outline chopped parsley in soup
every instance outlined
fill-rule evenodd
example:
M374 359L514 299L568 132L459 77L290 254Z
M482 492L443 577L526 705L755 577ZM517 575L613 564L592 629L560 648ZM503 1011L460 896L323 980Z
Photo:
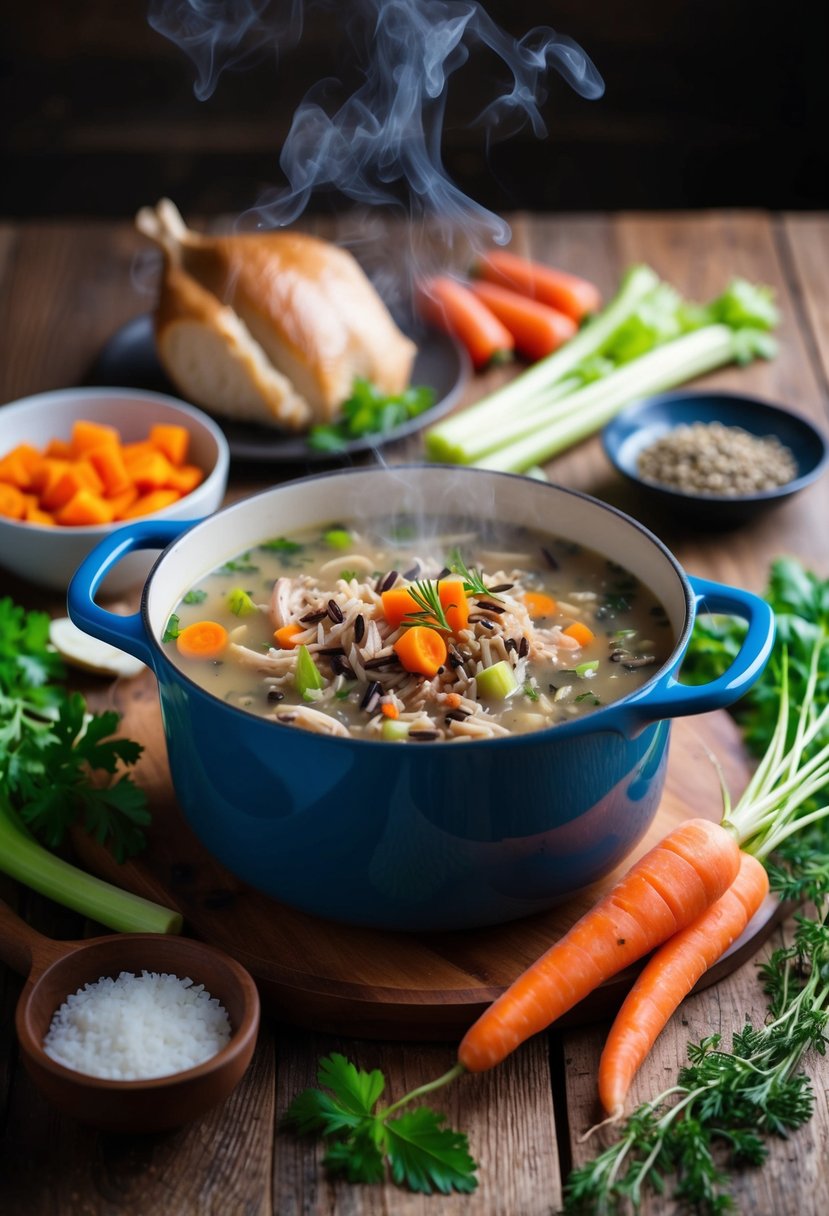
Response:
M163 643L176 664L204 689L240 708L290 727L327 735L406 742L492 738L537 730L572 719L623 697L644 683L669 656L675 641L664 608L636 577L612 560L572 542L520 527L475 528L447 519L424 541L411 523L397 521L390 539L380 523L356 528L338 523L268 540L218 566L183 596L167 623Z

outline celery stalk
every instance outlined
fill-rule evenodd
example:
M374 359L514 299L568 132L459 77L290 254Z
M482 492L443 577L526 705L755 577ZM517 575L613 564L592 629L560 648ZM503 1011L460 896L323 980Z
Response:
M627 273L617 294L608 306L595 316L571 339L551 355L537 363L503 387L469 408L441 422L427 432L425 437L427 453L431 459L462 463L453 454L453 450L492 425L497 425L514 410L521 413L556 399L569 390L559 383L586 359L598 353L659 282L659 278L650 267L640 265L634 267Z
M572 393L551 408L530 432L490 452L475 462L478 467L502 471L519 472L545 461L601 428L625 405L638 397L666 390L732 361L754 353L750 344L751 331L734 331L726 325L709 325L665 344L612 372L605 378ZM763 334L759 353L768 354L769 335Z
M483 698L495 700L505 700L517 687L517 681L511 665L506 660L501 660L490 667L478 672L476 676L476 685L479 696Z
M8 808L0 802L0 869L11 877L59 903L117 931L126 932L179 933L182 926L182 919L179 913L127 892L94 877L52 854L35 841L23 828L16 825Z

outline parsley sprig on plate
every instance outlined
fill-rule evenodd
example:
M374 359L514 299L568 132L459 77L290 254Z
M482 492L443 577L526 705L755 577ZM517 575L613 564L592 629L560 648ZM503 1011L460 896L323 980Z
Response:
M417 1089L391 1105L377 1109L386 1081L380 1070L362 1071L340 1054L334 1052L321 1060L317 1077L320 1089L307 1088L294 1099L286 1114L286 1123L300 1134L319 1134L328 1144L324 1164L332 1174L344 1176L349 1182L375 1183L383 1180L388 1165L394 1183L422 1193L472 1192L476 1186L476 1166L469 1153L467 1136L444 1126L446 1117L423 1105L404 1112L402 1107L458 1076L457 1066L440 1079Z

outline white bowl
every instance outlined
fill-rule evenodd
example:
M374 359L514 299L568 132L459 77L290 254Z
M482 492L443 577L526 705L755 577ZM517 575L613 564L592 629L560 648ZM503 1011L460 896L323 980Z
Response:
M51 438L69 439L74 421L84 419L116 427L125 443L145 439L155 423L184 425L190 433L188 460L204 469L207 476L194 491L148 518L199 519L212 513L220 506L225 493L229 464L229 446L219 426L203 412L170 396L143 390L81 387L40 393L0 407L0 457L24 441L42 450ZM41 587L64 592L78 565L104 536L123 526L119 523L87 527L44 526L0 517L0 566ZM103 595L117 595L144 580L158 550L132 553L104 580Z

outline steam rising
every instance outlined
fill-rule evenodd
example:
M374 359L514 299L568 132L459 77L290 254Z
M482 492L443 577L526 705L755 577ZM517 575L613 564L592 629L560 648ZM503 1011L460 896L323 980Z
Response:
M439 221L446 236L459 228L474 240L508 241L509 229L500 218L464 194L449 177L442 163L441 142L450 80L476 52L489 57L485 67L497 91L476 120L488 138L510 134L528 122L539 139L547 133L541 109L547 96L546 79L553 68L581 95L592 100L602 95L603 82L592 62L574 41L548 27L536 27L517 40L500 28L474 0L206 0L150 0L150 24L184 50L197 67L196 93L201 99L211 96L223 71L291 48L301 39L305 11L328 22L350 43L349 62L359 64L363 80L350 96L336 79L312 85L296 112L279 160L287 185L263 195L256 208L263 227L290 225L303 213L313 193L330 189L361 205L403 208L414 219L430 217Z

